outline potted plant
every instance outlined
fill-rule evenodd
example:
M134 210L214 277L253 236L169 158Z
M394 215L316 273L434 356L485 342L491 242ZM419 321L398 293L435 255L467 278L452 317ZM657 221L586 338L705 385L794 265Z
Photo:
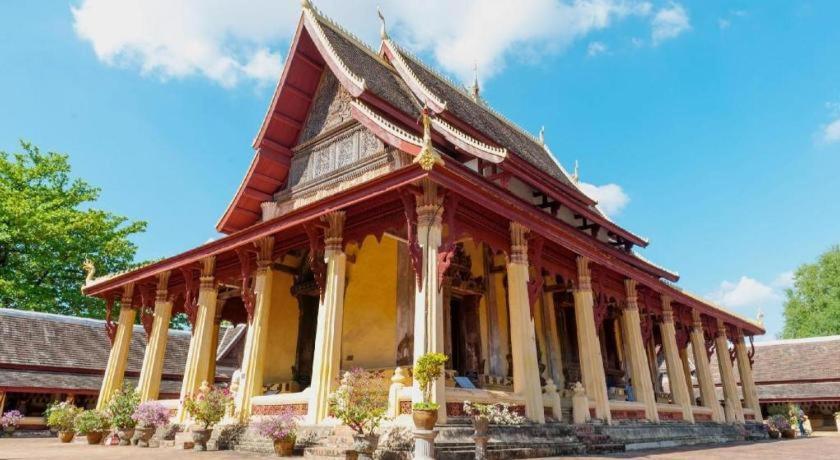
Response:
M275 416L265 417L258 421L255 427L258 433L262 436L272 440L274 444L274 448L276 455L283 457L292 456L297 434L298 422L298 417L287 411Z
M137 409L133 412L132 417L138 424L139 437L137 444L138 447L149 447L149 442L154 435L157 428L161 426L165 426L169 421L169 410L157 401L148 401L138 405Z
M212 432L212 426L223 418L228 408L232 403L232 396L228 390L207 386L206 381L195 394L187 397L184 402L184 407L187 412L194 421L200 424L199 428L194 426L191 431L195 445L195 450L206 451L206 444L209 440Z
M78 434L86 436L88 444L95 445L100 443L103 437L108 430L111 422L106 413L94 410L83 410L75 417L74 424L75 430Z
M329 398L329 406L330 414L340 420L354 431L354 451L362 458L371 458L379 442L379 436L376 432L387 411L388 401L388 386L386 381L373 374L360 369L355 369L344 374L339 387Z
M126 446L131 444L131 440L134 434L137 422L132 417L139 403L139 394L132 388L127 386L119 390L112 396L107 405L106 410L112 421L112 425L117 432L119 440L119 445Z
M422 394L423 401L412 405L412 415L415 426L419 429L426 430L432 430L437 422L439 404L431 401L431 394L434 382L442 375L445 363L448 359L446 355L442 353L427 353L419 358L415 364L413 372L413 377L420 387Z
M2 425L3 431L7 436L11 437L14 432L18 427L23 418L22 414L17 410L11 410L4 413L0 419L0 425Z
M506 403L473 403L467 400L463 405L463 410L465 414L473 416L476 433L482 435L486 433L490 424L499 425L519 425L525 423L526 419L522 416L511 410L510 404Z
M51 428L55 429L58 433L59 440L63 443L68 443L72 441L75 435L74 426L74 421L81 409L68 402L58 402L50 405L45 413L46 417L46 424Z
M770 432L775 431L779 435L770 434L770 436L777 439L780 436L789 439L795 437L795 432L792 428L789 420L787 416L782 414L774 414L768 420L768 431Z

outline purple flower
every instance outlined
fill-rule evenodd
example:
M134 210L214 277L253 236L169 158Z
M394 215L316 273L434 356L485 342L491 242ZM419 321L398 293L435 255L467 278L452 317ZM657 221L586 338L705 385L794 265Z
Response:
M157 401L149 401L140 404L131 416L132 419L145 426L152 426L157 427L166 425L169 421L169 410Z

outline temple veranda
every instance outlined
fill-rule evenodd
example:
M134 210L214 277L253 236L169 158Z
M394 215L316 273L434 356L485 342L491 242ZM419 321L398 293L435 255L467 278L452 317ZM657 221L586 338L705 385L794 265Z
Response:
M439 423L462 416L463 401L508 403L535 424L630 420L739 423L760 418L747 340L764 332L760 326L675 287L679 276L642 258L635 250L649 242L608 220L553 156L542 137L531 136L487 107L476 84L469 92L454 86L393 43L383 25L381 49L372 50L305 2L292 47L269 110L255 140L253 162L217 227L226 236L175 256L127 272L89 278L83 291L106 300L112 347L99 399L100 408L123 383L133 323L139 319L149 337L138 385L142 400L157 400L171 316L185 313L192 331L180 400L214 378L220 323L246 324L239 369L226 384L235 394L235 409L227 420L244 422L288 409L304 417L307 425L329 424L327 401L344 371L362 367L390 381L389 413L395 424L410 424L411 403L421 397L410 376L414 361L425 352L442 352L449 356L446 373L435 385L434 398L440 405ZM716 352L724 391L723 406L716 396L709 361ZM179 400L164 400L176 422L189 423ZM670 391L665 393L658 369L665 362ZM624 392L629 383L635 397L630 402ZM110 317L115 305L120 307L115 322Z

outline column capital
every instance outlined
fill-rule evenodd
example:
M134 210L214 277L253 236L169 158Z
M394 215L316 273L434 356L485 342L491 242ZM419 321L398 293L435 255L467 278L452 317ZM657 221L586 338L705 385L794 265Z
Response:
M591 272L589 266L589 258L582 256L578 256L576 259L578 281L577 286L577 290L582 291L587 291L591 290Z
M674 323L674 316L672 304L671 305L672 299L669 297L671 296L663 295L661 297L661 301L663 316L663 322L670 323Z
M321 221L326 224L326 228L324 229L325 247L325 253L330 253L341 252L342 248L344 224L346 215L345 211L334 211L322 216L321 217Z
M728 336L725 323L722 319L717 318L716 321L716 336L720 336L725 338L728 339Z
M266 236L255 241L254 244L257 248L257 266L260 271L268 269L272 261L273 255L273 248L275 240L273 236Z
M637 281L627 277L624 281L626 301L625 306L626 309L638 309L638 302Z
M155 301L158 302L162 302L167 300L168 292L168 284L171 272L172 271L167 270L167 271L162 272L157 275L157 283Z
M209 256L201 260L200 289L206 290L207 289L215 289L214 277L215 267L215 256Z
M691 310L692 322L692 328L702 330L703 328L702 319L700 314L698 310L697 309L693 309Z
M439 192L437 183L426 178L421 180L421 193L416 194L416 202L417 222L418 228L424 229L433 226L442 226L443 195Z
M123 292L120 298L120 308L123 309L130 308L134 308L133 303L134 283L129 283L123 286Z
M528 264L528 245L527 236L529 229L523 225L517 222L510 222L511 246L511 250L510 259L511 263L526 265Z

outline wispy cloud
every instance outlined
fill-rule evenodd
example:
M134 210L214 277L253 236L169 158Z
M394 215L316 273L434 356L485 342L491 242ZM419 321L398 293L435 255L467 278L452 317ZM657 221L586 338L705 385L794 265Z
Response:
M669 5L658 10L655 15L652 22L652 32L651 37L653 45L657 45L667 40L675 38L691 28L689 17L685 9L681 4L672 2Z
M607 50L607 46L603 43L599 41L595 41L590 43L587 47L587 56L593 57L605 53Z
M793 286L793 271L788 271L779 274L771 281L766 283L748 276L742 276L736 281L723 280L716 290L706 294L707 298L723 306L727 307L744 316L754 318L762 311L765 315L765 326L767 330L767 338L774 338L783 328L783 312L784 290Z
M370 44L377 41L379 27L375 7L380 4L392 35L414 51L431 54L442 68L467 82L471 78L473 66L477 64L482 71L481 78L488 79L502 71L514 60L537 61L540 56L561 52L594 32L608 29L618 22L632 18L649 22L655 43L677 36L688 27L688 17L682 6L673 2L655 12L650 1L633 0L484 0L407 2L400 0L358 1L324 0L313 3ZM109 65L138 69L141 73L167 79L193 77L207 78L225 87L234 87L244 82L269 83L279 78L282 62L281 50L293 33L300 10L299 1L251 0L246 6L225 0L183 0L176 2L165 0L81 0L80 5L71 7L76 35L91 44L98 58Z
M830 121L820 127L816 136L816 142L819 144L832 144L840 142L840 102L829 102L825 104L829 112L829 117Z

